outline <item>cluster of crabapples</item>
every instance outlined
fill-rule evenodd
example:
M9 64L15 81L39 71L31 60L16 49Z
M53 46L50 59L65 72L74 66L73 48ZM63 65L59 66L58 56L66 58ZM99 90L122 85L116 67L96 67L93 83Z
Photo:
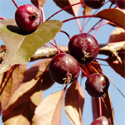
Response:
M56 82L62 84L68 84L74 82L78 79L80 71L80 65L82 64L86 64L90 63L95 59L98 54L99 50L99 46L97 40L90 34L86 33L83 33L75 35L69 40L68 46L69 54L65 53L60 53L54 56L52 60L49 65L49 73L52 79ZM94 73L88 77L85 84L87 92L92 96L95 97L100 97L104 95L107 91L109 86L109 82L107 78L102 74L98 73Z
M74 35L70 40L68 46L69 54L63 53L58 54L54 57L50 63L49 68L49 73L52 79L56 82L62 84L68 84L74 82L78 79L80 71L80 67L79 64L87 64L91 62L95 59L98 54L99 50L99 46L97 40L91 35L87 33L82 33L80 34ZM28 4L27 5L23 5L17 8L15 15L15 20L18 26L18 27L27 32L32 32L36 30L37 28L41 23L42 18L41 13L35 6ZM95 73L88 77L86 83L85 82L87 92L92 96L95 97L99 97L104 95L107 91L109 86L109 81L103 74ZM102 6L102 3L100 3L100 6ZM98 5L96 4L95 4L96 6ZM84 0L86 1L88 0Z

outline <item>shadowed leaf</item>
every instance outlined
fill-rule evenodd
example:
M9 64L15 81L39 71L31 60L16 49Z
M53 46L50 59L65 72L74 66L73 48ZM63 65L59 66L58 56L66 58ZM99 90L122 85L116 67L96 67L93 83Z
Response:
M19 120L20 116L19 118L20 115L24 117L23 118L25 117L26 121L22 121L25 123L26 122L27 124L27 119L30 123L34 113L34 111L36 107L36 105L32 102L30 98L32 95L34 93L40 90L40 85L36 84L39 79L35 80L31 80L30 82L24 83L18 88L10 99L8 104L6 108L3 113L3 117L2 118L5 123L9 121L12 122L12 121L15 122L16 120L17 124L16 122L17 125ZM41 97L40 99L42 100ZM14 117L16 118L13 118Z
M80 0L61 0L63 1L59 0L53 0L56 4L58 6L61 8L63 8L76 3L80 2ZM77 16L79 11L80 5L79 3L78 5L76 5L65 10L67 12L73 15L75 14L75 16Z
M45 90L52 86L54 82L50 77L49 72L47 67L49 63L51 60L52 59L44 59L36 63L31 67L29 68L25 74L24 82L25 80L25 82L29 81L33 79L35 79L39 77L40 77L40 80L38 81L42 86L42 90Z
M110 121L112 125L114 125L114 114L111 101L110 98L110 96L108 92L104 98L101 98L101 103L102 101L101 105L102 103L102 115L107 117ZM93 120L99 117L100 116L99 113L99 103L98 98L92 98L92 108L93 116Z
M50 60L48 59L46 59L39 62L30 68L30 71L33 71L31 69L36 66L37 66L36 71L37 71L34 77L30 77L30 79L25 79L24 77L24 81L23 81L20 86L15 92L10 99L6 108L3 113L3 117L2 117L4 122L9 124L9 121L11 125L11 123L19 120L19 118L22 118L24 123L26 124L28 119L30 124L32 123L32 119L34 114L35 108L41 103L42 99L42 90L43 90L51 86L53 82L49 77L48 69L47 71L46 68ZM26 77L28 77L27 73L30 73L29 70L28 70L25 76ZM15 117L15 119L11 118L14 117ZM31 72L31 73L32 74L34 72ZM39 75L39 76L36 75L40 74ZM48 83L50 82L51 84ZM46 85L47 83L47 87ZM16 124L18 124L17 122ZM24 121L25 120L27 121Z
M101 11L96 14L97 17L101 17L102 18L110 21L125 29L125 23L124 18L125 20L125 14L121 11L117 9L105 9ZM122 16L122 20L121 18Z
M36 108L34 117L33 118L33 125L49 125L51 124L56 125L60 125L61 123L61 115L63 103L64 94L65 90L61 90L63 91L59 91L50 95L43 100L40 105Z
M30 34L24 35L20 29L16 26L15 21L11 19L7 19L7 20L0 21L0 36L2 40L5 44L7 49L7 52L2 63L0 67L0 73L4 72L9 69L12 65L17 64L24 64L28 61L29 61L31 57L35 52L35 51L46 43L48 42L55 37L55 36L59 31L62 25L62 23L61 22L57 20L53 20L45 22L40 25L36 31Z
M121 64L115 59L108 57L110 58L106 59L107 62L112 69L117 73L124 78L125 78L125 52L123 51L124 52L119 52L118 55L120 58L122 62L122 64Z
M72 83L74 84L70 84L72 85L68 88L65 99L65 110L67 115L69 119L73 125L81 125L83 124L82 117L83 108L84 102L84 95L81 87L79 83L77 82Z
M93 73L98 73L96 72L102 73L102 70L100 65L97 60L95 60L93 61L87 65L81 65L81 68L88 74L86 75L91 75ZM84 77L85 76L82 72L82 77Z
M10 98L14 93L16 90L20 85L24 78L24 75L26 70L26 66L24 65L17 65L13 68L11 69L13 70L6 72L8 73L4 73L3 81L1 82L2 86L2 88L0 92L1 93L0 95L1 111L2 112L6 106Z

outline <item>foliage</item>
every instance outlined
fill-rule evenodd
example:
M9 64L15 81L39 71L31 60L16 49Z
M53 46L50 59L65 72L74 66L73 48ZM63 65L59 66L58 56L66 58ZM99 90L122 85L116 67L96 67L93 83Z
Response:
M20 125L24 124L29 125L31 124L36 125L51 125L49 124L57 125L61 125L61 117L63 105L65 107L65 111L67 116L71 123L75 125L79 125L83 124L83 118L84 104L85 98L83 90L82 85L77 81L68 85L64 85L62 90L56 92L51 94L44 99L42 94L45 90L47 91L55 83L51 79L49 75L49 69L48 67L51 60L56 53L62 52L66 52L68 53L67 49L61 49L57 44L55 38L59 32L63 32L69 37L68 33L62 30L64 24L68 21L77 20L80 32L82 34L84 25L86 26L84 21L88 18L97 18L101 19L87 32L89 33L95 29L95 35L100 27L107 25L113 26L117 28L109 35L109 41L104 45L100 45L100 49L99 54L109 55L107 59L101 59L106 62L107 62L112 69L121 77L125 78L125 74L124 70L125 64L124 58L125 40L125 24L123 19L120 18L125 18L125 14L123 10L118 8L114 7L105 8L94 14L91 14L93 9L88 7L80 0L67 0L63 1L53 0L54 3L62 9L53 15L52 15L46 20L44 20L44 14L43 7L47 0L39 0L39 4L43 18L43 20L37 30L31 33L26 33L18 28L17 24L15 23L15 19L5 19L1 17L0 26L0 37L4 44L0 49L0 62L1 60L0 69L0 112L2 116L2 119L5 125L9 125L16 124ZM114 125L114 114L109 92L104 96L106 97L101 97L101 105L102 115L106 116L110 121L112 125ZM93 73L103 73L101 66L99 63L98 58L86 65L80 64L81 74L81 78L91 75ZM44 48L47 48L50 43L52 48L56 48L56 52L51 52L48 48L46 57L41 55L41 59L39 60L39 56L34 60L38 60L38 62L36 63L28 69L26 67L28 62L32 61L34 54L38 52L39 49L44 51ZM93 120L100 116L100 103L98 98L92 98L92 108ZM61 21L59 19L55 20L51 20L51 16L53 16L62 11L64 11L71 14L72 18ZM37 0L30 0L36 7L38 3ZM83 27L80 24L79 19L83 19ZM78 16L78 14L81 10L83 11L81 16ZM54 40L54 44L49 41ZM106 21L103 24L102 21Z

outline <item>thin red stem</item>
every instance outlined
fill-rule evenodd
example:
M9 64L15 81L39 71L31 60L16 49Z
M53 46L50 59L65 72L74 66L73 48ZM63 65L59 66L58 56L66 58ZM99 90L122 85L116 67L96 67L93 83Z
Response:
M0 18L1 20L5 20L7 18L1 17Z
M17 9L18 7L18 6L15 1L16 0L12 0L12 1L16 7Z
M95 25L94 23L94 26L87 32L89 33L95 29L95 26L99 24L102 20L101 18Z
M121 91L116 85L107 75L103 73L110 81L114 86L120 93L125 99L125 96Z
M52 15L45 21L47 21L54 16L60 12L69 8L72 6L74 6L82 3L84 2L79 2L74 4L73 4L63 8Z
M94 17L99 18L101 18L96 16L96 15L89 15L85 16L80 16L67 19L61 22L63 22L64 23L75 19L82 18L90 18Z
M102 106L101 97L98 98L99 104L99 116L102 116Z
M57 45L55 45L50 41L49 43L56 48L58 48L55 46ZM59 52L66 53L64 51L59 48L58 49L61 51Z
M86 18L84 18L82 24L81 30L80 33L82 33L84 28Z
M95 37L102 23L103 19L101 19L100 23L98 27L97 29L96 27L96 30L93 36Z
M66 35L69 39L70 41L70 36L69 35L66 31L60 30L60 32L65 33L63 34L67 34Z
M90 76L80 67L79 67L83 74L88 78Z
M53 39L57 49L58 55L60 52L60 50L55 39L56 38Z

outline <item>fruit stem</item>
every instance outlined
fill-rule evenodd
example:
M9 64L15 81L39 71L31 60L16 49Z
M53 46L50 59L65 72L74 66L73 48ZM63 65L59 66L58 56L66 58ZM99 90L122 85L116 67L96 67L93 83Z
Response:
M102 20L101 18L100 23L98 27L97 29L96 27L96 30L93 36L95 37L102 23L103 19Z
M5 20L7 18L1 17L0 18L1 20Z
M67 19L61 22L63 22L64 23L75 19L82 18L90 18L94 17L99 18L101 18L96 16L96 15L89 15L85 16L79 16Z
M16 0L12 0L12 1L16 7L17 9L18 7L18 6L15 1Z
M51 41L49 43L53 46L57 48L56 44L55 46ZM65 52L58 47L58 49L61 51L59 52L65 53Z
M60 52L60 50L54 37L53 41L54 40L55 45L57 49L58 55Z
M83 74L88 78L90 76L80 67L79 67Z
M99 106L99 116L102 116L102 106L101 97L98 98Z
M95 29L95 26L99 24L102 20L101 18L100 20L87 32L89 33Z
M66 34L70 41L70 35L65 31L61 30L59 31L65 34Z
M47 21L54 16L60 12L69 8L72 6L76 6L75 5L83 3L84 2L80 2L73 4L63 8L60 10L56 12L52 15L45 21Z

